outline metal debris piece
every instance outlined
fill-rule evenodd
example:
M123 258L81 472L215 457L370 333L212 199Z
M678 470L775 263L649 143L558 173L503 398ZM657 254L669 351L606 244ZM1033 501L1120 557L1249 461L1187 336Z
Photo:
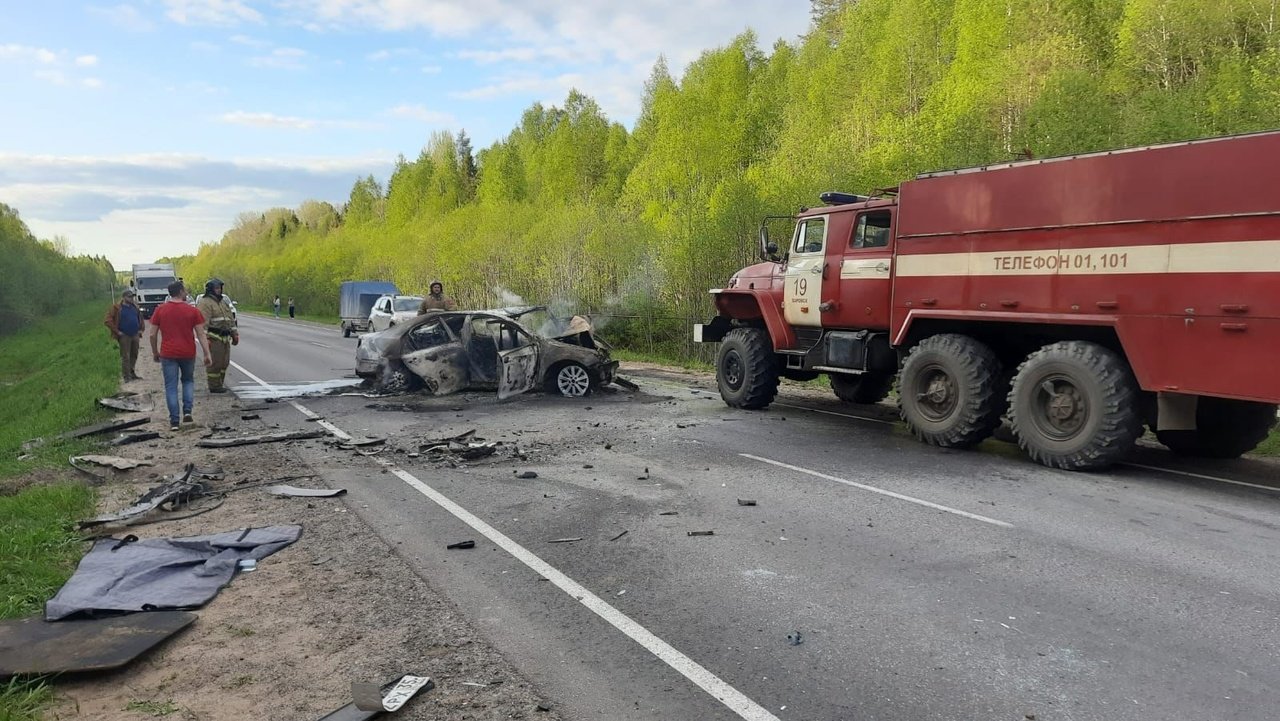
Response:
M129 419L121 419L82 427L62 434L56 437L62 439L71 439L132 428L146 424L150 422L150 417L136 417Z
M663 511L658 514L658 515L663 516L671 516L678 515L678 511Z
M567 538L564 538L549 540L548 543L567 543L576 542L584 540L583 537L571 537Z
M539 476L535 471L527 471L517 472L513 471L515 474L517 479L535 479Z
M714 530L705 530L703 531L688 531L687 534L689 536L710 536L714 535Z
M169 510L175 510L178 506L189 503L193 499L208 495L210 489L203 481L192 480L194 465L188 463L183 473L168 481L149 490L128 507L116 513L103 514L91 519L80 521L78 526L82 529L110 523L131 521L153 510L167 506Z
M792 633L787 635L787 639L791 645L800 645L803 643L804 639L800 631L797 630Z
M117 470L129 470L141 466L149 466L154 465L152 461L132 459L114 456L89 454L91 455L72 456L70 461L74 468L79 463L86 463L94 465L113 468Z
M261 415L255 413L250 414L241 414L241 421L246 421L259 420Z
M194 614L180 611L153 611L122 616L48 623L39 617L0 622L0 678L18 675L37 675L70 672L105 671L120 668L189 625L198 617Z
M352 683L353 702L342 707L322 717L317 721L366 721L384 713L398 711L416 694L434 688L434 682L428 677L405 674L383 685ZM375 693L370 693L368 686L372 686ZM361 708L369 706L373 708Z
M638 391L639 387L637 384L623 377L615 375L613 380L614 384L621 386L626 389L632 391Z
M318 489L302 488L289 485L274 485L265 488L266 492L274 495L292 497L333 497L345 495L348 491L344 488L334 489Z
M466 540L446 545L446 550L452 550L473 549L475 546L475 540Z
M154 402L150 393L139 393L123 392L112 396L98 399L98 403L102 406L116 410L134 412L148 412L154 410Z
M152 440L158 439L162 436L159 432L151 431L129 431L119 435L107 443L108 446L117 447Z
M195 445L199 447L210 448L223 448L266 443L319 438L327 435L322 431L289 431L231 438L213 438L197 441Z
M611 542L617 540L626 535L630 531L626 530L622 531L613 537L609 539Z
M753 499L737 499L737 504L740 506L757 506L757 501Z

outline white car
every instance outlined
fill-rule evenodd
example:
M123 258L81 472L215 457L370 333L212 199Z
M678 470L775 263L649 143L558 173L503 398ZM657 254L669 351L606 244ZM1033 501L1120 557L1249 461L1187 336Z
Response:
M416 317L423 300L422 296L400 295L383 295L374 304L369 317L370 332L379 332Z

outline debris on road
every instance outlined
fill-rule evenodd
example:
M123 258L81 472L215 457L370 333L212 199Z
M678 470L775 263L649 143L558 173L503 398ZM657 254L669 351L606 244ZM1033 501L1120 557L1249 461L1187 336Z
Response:
M663 516L671 516L678 515L678 511L664 511L657 514Z
M582 537L571 537L567 538L564 538L549 540L548 543L568 543L577 542L585 539Z
M801 632L797 630L792 633L787 635L787 639L791 645L801 645L804 640Z
M613 381L615 384L620 386L629 391L639 391L639 386L631 380L615 375Z
M322 717L317 721L366 721L388 712L396 712L419 692L434 689L434 682L428 677L406 674L383 685L355 682L351 683L352 702Z
M610 542L615 541L626 535L630 531L624 530L613 537L609 539Z
M69 461L74 468L79 464L85 463L122 470L129 470L137 467L155 465L149 460L139 460L115 456L89 454L91 455L72 456Z
M513 471L515 474L517 479L534 479L538 478L538 474L533 471L523 471L519 472Z
M446 545L446 550L452 550L473 549L475 546L475 540L466 540Z
M256 528L247 528L215 534L189 537L137 539L131 535L125 539L107 538L96 540L71 577L45 606L45 620L54 621L82 614L202 607L235 577L239 561L246 559L260 560L295 542L301 536L302 528L299 524Z
M0 678L22 675L32 675L113 670L127 665L140 655L187 627L198 617L194 614L180 611L155 611L147 613L51 623L37 617L0 622Z
M162 436L159 432L149 431L128 431L117 436L107 443L108 446L117 447L152 440L158 439Z
M248 445L267 443L320 438L326 435L323 431L290 431L229 438L210 438L197 441L196 446L206 448L225 448Z
M249 414L241 414L241 421L247 421L258 420L260 419L260 415L256 413Z
M714 536L714 530L704 530L702 531L688 531L687 534L689 536Z
M267 492L273 495L291 497L335 497L344 495L348 492L345 488L331 489L320 489L302 488L289 485L275 485L264 488Z
M133 504L118 512L100 515L94 518L79 522L79 528L84 529L106 524L122 522L126 525L139 519L151 511L168 505L168 510L174 510L197 498L210 495L211 489L202 480L192 480L195 470L194 465L189 464L181 474L162 484L154 487L135 500Z
M154 401L150 393L141 393L123 392L112 396L98 399L98 403L102 406L116 410L134 412L148 412L154 410Z
M753 499L737 499L737 504L740 506L757 506L757 501Z

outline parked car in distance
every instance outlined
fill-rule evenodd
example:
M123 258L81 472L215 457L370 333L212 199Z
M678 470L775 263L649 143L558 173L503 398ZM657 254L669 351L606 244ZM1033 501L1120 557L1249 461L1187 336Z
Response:
M383 331L360 336L356 350L356 373L389 389L408 389L423 385L433 395L444 395L468 389L496 389L500 399L537 389L569 397L582 397L599 387L613 382L618 363L610 358L610 346L594 336L589 320L579 315L567 320L551 317L542 306L491 311L431 311Z
M391 327L416 317L423 300L422 296L388 294L382 296L374 303L369 316L369 326L371 333L386 330Z

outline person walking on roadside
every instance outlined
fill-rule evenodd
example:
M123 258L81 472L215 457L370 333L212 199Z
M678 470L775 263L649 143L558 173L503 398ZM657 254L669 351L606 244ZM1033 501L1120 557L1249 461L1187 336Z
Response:
M291 296L288 300L288 312L291 319L295 318L295 305L294 300Z
M140 380L135 368L140 347L140 340L143 335L146 323L141 310L135 303L135 292L131 287L124 290L120 301L110 307L104 319L104 324L118 343L120 352L123 381Z
M224 282L217 278L212 278L205 284L205 292L196 305L204 319L211 344L210 348L212 361L206 374L210 393L225 393L225 375L230 363L231 346L238 345L239 339L238 328L234 311L229 300L223 293Z
M438 281L431 283L429 287L430 292L428 296L424 298L420 306L418 313L420 315L430 310L447 310L451 311L457 309L457 304L449 297L445 295L442 283Z
M169 298L152 313L149 338L154 360L161 364L171 431L179 430L179 383L181 383L181 419L183 423L193 423L194 387L194 369L197 341L201 345L205 366L211 364L210 347L203 315L185 301L186 288L179 280L168 286Z

